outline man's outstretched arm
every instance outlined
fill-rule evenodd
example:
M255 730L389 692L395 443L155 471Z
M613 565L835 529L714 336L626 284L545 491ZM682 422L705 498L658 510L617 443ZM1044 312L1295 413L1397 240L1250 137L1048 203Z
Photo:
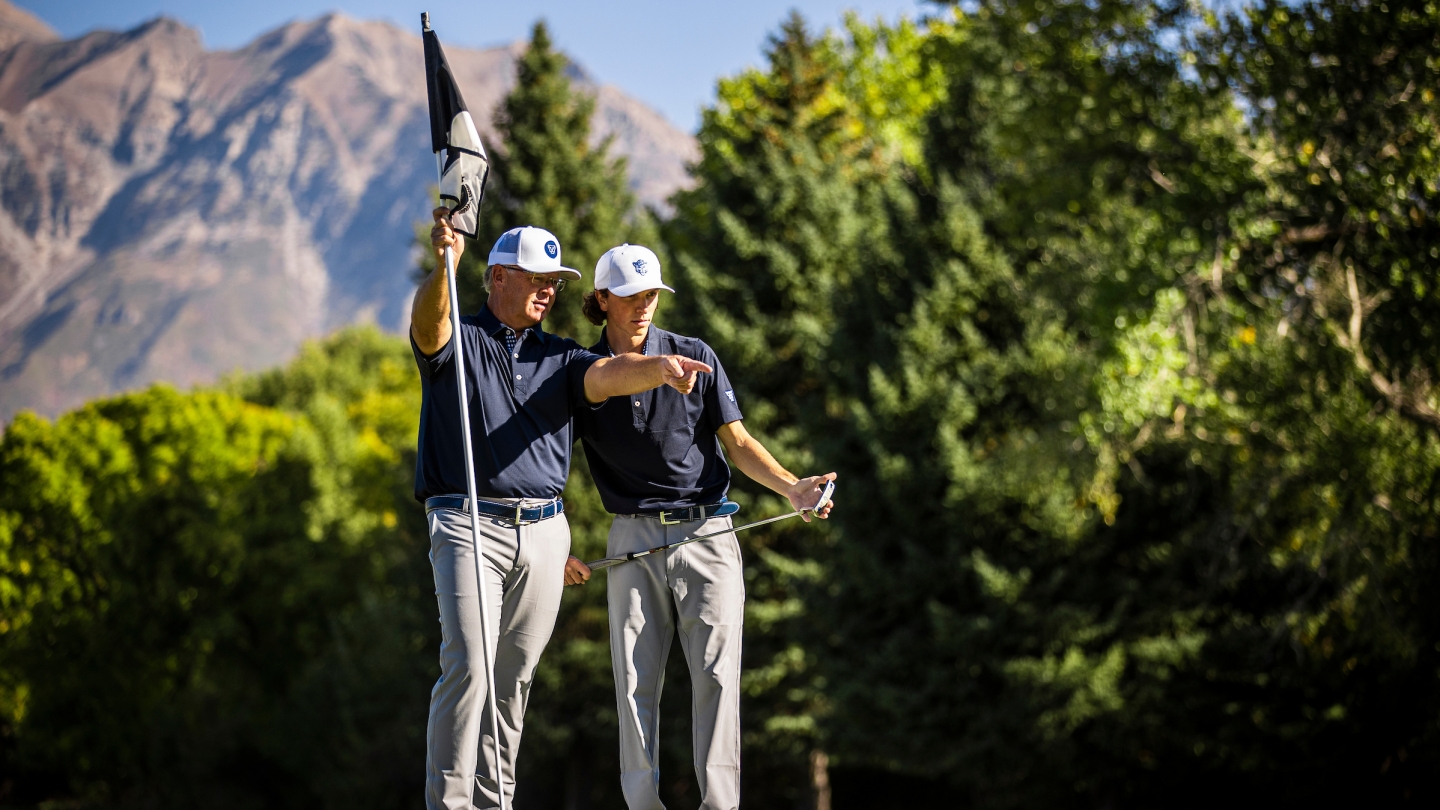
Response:
M729 461L754 481L787 498L797 511L808 509L818 501L825 483L837 479L835 472L799 479L782 466L759 441L749 434L740 420L724 424L717 432ZM823 519L828 517L832 504L827 504L817 515ZM810 514L802 512L802 519L808 522L811 518Z
M679 355L646 356L628 353L596 361L587 371L584 380L586 400L592 403L599 403L612 396L625 396L642 392L664 385L670 385L686 395L693 390L698 373L713 373L713 368L705 363Z
M451 305L443 255L446 247L452 247L457 265L464 250L464 239L449 226L449 209L440 206L431 213L436 223L431 232L431 243L436 255L436 269L422 282L415 295L412 305L411 335L420 351L427 355L433 355L449 342L451 335Z

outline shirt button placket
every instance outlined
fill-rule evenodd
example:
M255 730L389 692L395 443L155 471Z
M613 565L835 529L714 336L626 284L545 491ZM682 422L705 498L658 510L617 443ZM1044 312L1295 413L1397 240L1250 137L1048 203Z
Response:
M506 335L508 349L512 359L512 371L518 371L519 363L517 362L520 356L519 350L527 335L528 330L517 333L507 330ZM517 395L523 395L523 375L515 372L513 389Z

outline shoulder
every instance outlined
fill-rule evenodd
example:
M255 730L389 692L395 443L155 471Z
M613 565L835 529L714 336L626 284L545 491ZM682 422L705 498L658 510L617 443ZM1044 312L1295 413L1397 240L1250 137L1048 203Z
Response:
M657 328L657 336L660 340L661 352L668 354L678 354L707 363L716 358L716 354L711 347L702 340L698 338L681 335Z
M562 357L568 362L574 360L592 360L599 358L593 350L586 348L572 338L563 337L546 332L542 332L546 355L552 357Z

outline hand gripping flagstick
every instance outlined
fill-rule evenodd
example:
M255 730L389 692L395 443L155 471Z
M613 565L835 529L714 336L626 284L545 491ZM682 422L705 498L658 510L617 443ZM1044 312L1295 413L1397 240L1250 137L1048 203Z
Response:
M472 119L467 110L436 35L430 27L428 12L421 15L433 151L435 155L441 200L450 206L452 229L474 239L478 211L488 170L488 161ZM450 308L454 361L456 373L470 521L473 541L488 704L494 748L494 771L500 810L507 808L501 762L495 675L487 607L487 587L482 565L484 546L479 524L472 438L468 408L469 403L453 250L446 246L444 258Z
M767 524L798 516L805 512L818 512L830 502L835 486L834 481L827 481L819 499L813 507L766 519L737 527L688 538L672 543L646 550L613 557L609 557L585 563L590 569L595 570L611 567L659 552L720 535L730 534Z

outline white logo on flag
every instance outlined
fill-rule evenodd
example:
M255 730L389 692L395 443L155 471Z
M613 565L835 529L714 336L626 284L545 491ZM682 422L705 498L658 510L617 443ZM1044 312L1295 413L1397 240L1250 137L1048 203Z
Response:
M488 169L488 161L469 113L461 109L451 121L445 162L440 181L440 196L451 210L451 225L457 231L473 239L476 233L481 192Z

